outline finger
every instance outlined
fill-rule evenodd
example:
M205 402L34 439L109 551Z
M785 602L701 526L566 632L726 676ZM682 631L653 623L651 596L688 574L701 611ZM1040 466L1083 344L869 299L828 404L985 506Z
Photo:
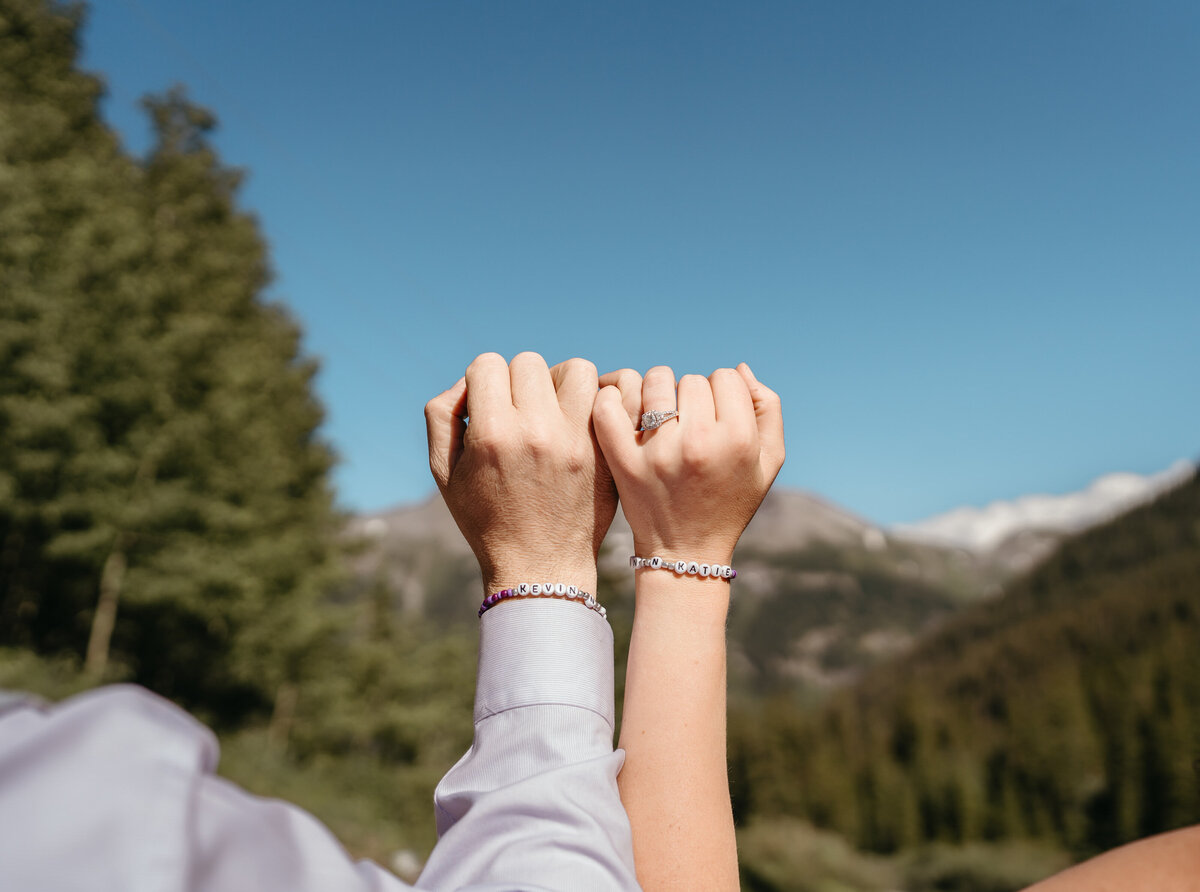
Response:
M685 429L695 431L713 426L715 422L715 405L711 387L707 379L700 375L690 374L680 378L678 389L679 413L679 421Z
M642 401L642 388L643 380L640 374L631 369L623 369L607 373L599 378L598 384L600 388L613 385L621 392L621 401L635 428L639 425Z
M747 364L743 362L736 368L747 384L752 401L760 438L760 450L764 475L771 481L776 476L785 459L785 445L781 401L778 394L759 382Z
M558 403L564 414L573 420L585 424L589 421L598 390L598 377L595 365L586 359L574 358L558 364L550 369L550 374L557 396Z
M481 434L490 432L509 423L514 414L511 393L508 363L497 353L484 353L477 357L468 367L465 374L467 407L471 430Z
M526 351L515 356L509 367L511 382L512 405L519 411L533 411L542 412L557 411L559 406L552 378L546 362L539 354Z
M666 412L675 410L677 406L676 397L676 383L673 370L666 366L657 366L650 369L646 374L642 382L642 406L639 414L652 411Z
M597 441L610 468L633 469L638 458L635 422L631 419L623 404L621 392L616 385L608 385L601 388L596 396L592 413L593 425Z
M439 488L445 488L462 452L466 423L462 417L466 409L467 384L464 376L451 388L428 402L425 408L430 468Z
M708 378L714 399L715 416L718 423L723 423L755 425L755 418L753 404L747 383L736 370L727 368L714 371Z

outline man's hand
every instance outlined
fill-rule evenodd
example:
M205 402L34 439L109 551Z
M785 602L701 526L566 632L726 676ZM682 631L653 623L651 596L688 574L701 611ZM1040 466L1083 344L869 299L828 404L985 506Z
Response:
M595 593L597 552L616 510L616 489L591 431L591 413L599 382L594 364L574 358L549 369L538 353L517 354L510 365L496 353L482 354L471 363L464 378L426 405L430 468L455 521L479 560L486 593L526 582L562 582Z
M707 378L687 374L678 383L678 416L652 431L637 431L642 412L676 410L676 380L670 367L653 367L643 379L634 371L624 370L603 375L594 410L595 432L620 490L622 508L633 531L637 555L730 564L733 548L777 475L785 457L780 397L757 380L744 362L736 369L719 369Z

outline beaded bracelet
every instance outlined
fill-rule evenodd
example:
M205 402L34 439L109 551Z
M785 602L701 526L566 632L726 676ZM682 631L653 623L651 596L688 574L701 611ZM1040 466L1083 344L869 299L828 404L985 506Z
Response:
M577 601L586 607L598 613L602 618L606 618L606 609L589 593L583 591L575 586L558 583L522 583L511 589L504 589L486 596L477 612L480 617L489 609L501 601L513 598L546 597Z
M634 555L630 557L630 565L632 569L642 568L671 570L680 575L689 575L712 578L723 578L730 581L737 576L737 572L729 565L699 563L694 561L679 560L672 561L656 556L647 558Z

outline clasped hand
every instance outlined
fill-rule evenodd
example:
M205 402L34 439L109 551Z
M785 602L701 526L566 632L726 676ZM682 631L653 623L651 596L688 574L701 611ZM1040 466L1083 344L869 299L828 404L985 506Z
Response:
M714 371L708 378L685 374L676 385L672 369L659 365L642 376L628 368L599 377L593 363L575 358L550 368L538 354L519 353L510 364L494 352L478 356L456 384L426 405L430 468L451 513L479 561L487 592L537 580L572 583L594 592L597 554L620 499L639 554L729 563L736 542L769 489L785 458L780 398L756 379L747 365ZM638 430L643 411L677 409L680 415L652 431Z

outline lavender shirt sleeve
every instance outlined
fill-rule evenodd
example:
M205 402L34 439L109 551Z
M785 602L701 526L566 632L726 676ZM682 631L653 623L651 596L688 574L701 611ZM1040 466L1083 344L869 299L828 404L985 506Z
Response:
M396 892L413 888L371 862L355 862L316 818L288 803L256 797L213 775L219 753L212 733L173 705L137 687L117 686L83 694L55 707L10 703L0 711L0 889L28 892L243 892ZM615 778L624 754L612 749L612 639L606 623L592 612L570 603L525 601L502 605L484 615L474 745L438 786L437 803L440 840L416 889L636 889L629 824L617 798Z

